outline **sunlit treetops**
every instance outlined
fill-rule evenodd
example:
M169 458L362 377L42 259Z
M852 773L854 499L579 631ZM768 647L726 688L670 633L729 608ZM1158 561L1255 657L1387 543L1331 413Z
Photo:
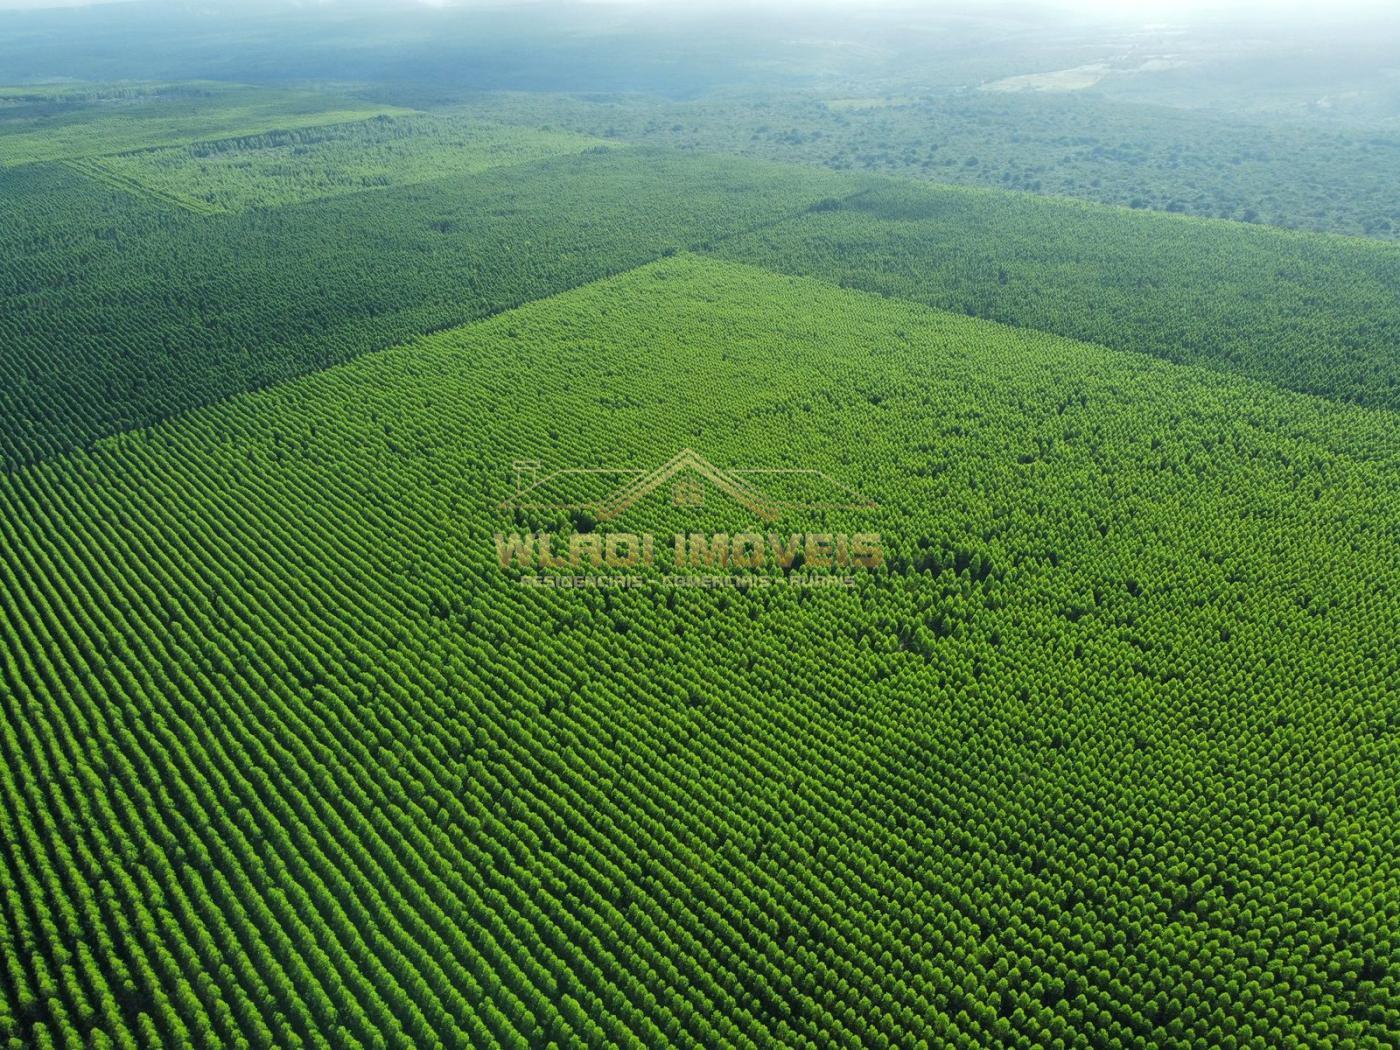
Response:
M1213 371L1019 330L708 258L684 255L100 442L0 479L0 830L17 848L0 855L0 1034L17 1045L354 1046L1065 1046L1390 1045L1400 1031L1400 871L1394 818L1400 614L1393 546L1398 454L1388 416ZM502 528L569 529L570 514L503 509L515 456L552 464L648 468L690 445L724 468L809 464L856 487L878 506L784 526L880 531L889 561L851 590L551 592L525 588L497 563L491 535ZM751 526L749 511L717 496L680 508L660 495L631 509L624 527L661 533Z

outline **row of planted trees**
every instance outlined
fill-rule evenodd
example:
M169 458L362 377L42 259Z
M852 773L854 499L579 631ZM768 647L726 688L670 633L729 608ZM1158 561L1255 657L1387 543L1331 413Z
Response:
M1 796L0 1031L15 1046L365 1047L570 1046L1386 1046L1400 1029L1394 956L1400 893L1390 786L1397 771L1394 565L1386 556L1396 476L1354 409L1290 423L1288 398L1160 368L1123 368L1112 353L684 256L528 309L317 375L10 476L0 488ZM562 464L645 466L692 442L724 468L801 462L860 484L893 557L849 590L528 590L497 566L489 535L508 518L509 461L490 467L508 440L519 454ZM734 531L746 512L713 498L701 512L656 498L626 525L667 534L701 522ZM594 368L533 368L584 347Z

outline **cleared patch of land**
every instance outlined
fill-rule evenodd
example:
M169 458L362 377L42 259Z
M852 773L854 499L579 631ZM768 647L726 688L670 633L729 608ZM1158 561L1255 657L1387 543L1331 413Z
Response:
M1005 78L982 85L982 90L992 92L1020 92L1024 91L1061 92L1083 90L1094 86L1113 70L1107 63L1096 63L1052 72L1021 75Z

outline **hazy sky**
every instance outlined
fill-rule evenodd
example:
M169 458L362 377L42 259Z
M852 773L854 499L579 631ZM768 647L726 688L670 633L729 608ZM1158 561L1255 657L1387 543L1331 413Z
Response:
M1069 9L1093 14L1118 15L1156 14L1166 16L1188 13L1194 15L1241 13L1266 17L1273 14L1315 14L1329 19L1345 12L1374 12L1395 10L1396 0L1038 0L1038 6ZM906 9L967 8L981 6L1004 6L994 1L983 5L965 0L921 2L914 0L747 0L700 0L644 0L650 5L663 8L694 9L701 6L752 8L766 6L800 10L804 6L824 8L851 7L866 9L890 6ZM0 0L0 10L80 6L124 0ZM430 6L454 5L458 0L378 0L381 5ZM489 7L535 2L531 0L459 0L472 6ZM241 7L240 0L219 0L218 7L225 10ZM313 5L336 2L332 0L288 0L289 4ZM587 2L631 4L639 0L583 0Z

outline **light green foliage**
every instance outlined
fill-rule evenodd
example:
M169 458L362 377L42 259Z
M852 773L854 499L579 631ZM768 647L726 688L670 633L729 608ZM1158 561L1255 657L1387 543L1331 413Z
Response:
M604 141L567 132L510 127L457 116L382 116L366 121L112 155L89 162L92 175L195 211L227 212L292 203L365 190L423 182L607 146Z
M1396 691L1400 689L1394 519L1400 446L1379 415L1255 383L711 260L681 257L123 436L0 481L0 823L7 842L0 944L6 974L58 974L77 943L89 1000L121 999L90 1024L113 1035L147 1026L166 1044L289 1046L316 1032L334 1046L1050 1045L1089 1032L1104 1046L1271 1045L1385 1045L1399 1034ZM887 535L891 564L849 591L551 593L522 588L495 564L491 533L525 524L501 508L515 455L561 465L649 466L690 444L723 466L812 466L857 485L880 509L820 523L874 527ZM625 527L740 526L744 512L718 500L700 515L654 502ZM22 1031L61 1027L82 1010L68 982L21 1001Z
M360 101L346 101L327 94L209 82L189 82L177 84L11 88L0 89L0 168L39 161L85 158L129 150L222 137L247 136L270 131L361 120L377 115L408 113L401 108Z
M882 181L841 203L727 242L719 250L728 257L983 317L1166 358L1249 375L1288 388L1389 409L1400 407L1400 246L1137 212L1011 193Z

